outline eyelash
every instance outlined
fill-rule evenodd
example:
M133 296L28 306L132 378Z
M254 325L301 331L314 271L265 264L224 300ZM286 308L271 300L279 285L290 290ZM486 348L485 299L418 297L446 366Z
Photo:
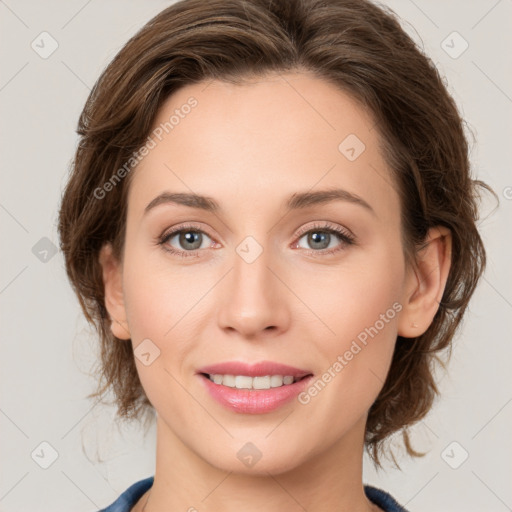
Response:
M302 229L294 236L298 239L293 245L295 247L303 236L312 232L323 232L336 235L344 245L338 247L333 249L311 250L306 250L307 253L314 256L327 256L343 250L347 246L354 245L356 240L353 234L347 230L333 224L327 223L323 223ZM157 244L161 246L166 251L174 255L182 257L199 257L199 252L204 249L198 249L194 251L187 251L177 250L166 243L177 234L184 232L205 233L209 238L214 239L208 233L191 224L187 224L178 227L169 232L162 234L158 239Z

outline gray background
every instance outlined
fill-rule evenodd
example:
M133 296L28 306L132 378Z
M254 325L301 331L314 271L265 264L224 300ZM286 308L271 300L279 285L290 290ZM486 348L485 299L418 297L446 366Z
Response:
M1 67L0 86L0 148L2 176L0 207L2 262L0 269L1 340L2 344L0 424L1 432L0 511L94 511L109 504L133 482L153 474L155 433L152 427L146 437L137 425L118 429L113 422L114 411L84 398L95 386L88 372L96 358L97 343L92 329L87 326L65 275L62 254L51 250L59 244L56 228L58 205L77 140L75 130L78 117L92 85L119 49L142 25L171 2L159 0L56 0L44 1L0 0ZM512 0L464 1L393 0L386 3L402 17L406 30L421 43L441 71L477 140L470 151L475 174L492 186L502 201L498 210L490 199L483 202L480 228L488 250L488 269L473 299L464 326L457 337L448 375L439 374L442 396L426 419L413 428L413 445L429 452L423 459L409 460L397 444L396 452L404 472L391 468L377 474L365 458L364 480L389 491L412 511L512 511L512 437L510 433L512 402L510 320L512 311L511 246L512 177L510 166L512 91L511 82ZM39 35L46 30L59 46L47 59L39 54L51 50L52 39Z

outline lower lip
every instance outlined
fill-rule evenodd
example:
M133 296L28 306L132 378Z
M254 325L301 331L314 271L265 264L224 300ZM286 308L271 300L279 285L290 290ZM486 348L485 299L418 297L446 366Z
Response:
M289 385L263 390L254 390L233 388L216 384L203 374L198 375L203 381L208 391L213 398L222 405L237 413L252 414L259 414L271 412L291 401L301 392L305 389L313 377L312 375L306 377L299 381Z

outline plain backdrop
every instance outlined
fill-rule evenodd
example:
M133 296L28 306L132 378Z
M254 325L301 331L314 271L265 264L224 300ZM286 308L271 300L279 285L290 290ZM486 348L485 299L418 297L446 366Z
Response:
M152 426L146 435L136 424L118 429L113 422L114 408L99 406L85 396L94 390L94 381L88 374L97 357L97 341L91 328L87 326L66 277L56 227L59 202L77 140L77 120L91 87L118 50L142 25L172 2L161 0L0 0L0 130L1 180L0 205L1 241L0 292L2 357L1 363L0 444L1 451L0 510L5 512L48 511L94 511L111 503L131 484L154 473L155 432ZM418 0L394 0L385 2L401 16L405 28L437 64L477 140L470 150L474 174L492 186L500 198L499 208L490 200L483 203L480 229L488 251L488 268L473 298L464 325L456 339L448 374L439 373L442 396L429 415L412 430L413 446L429 452L423 459L410 460L397 443L395 452L402 467L402 472L388 464L386 471L375 472L365 455L364 481L385 489L413 512L500 512L512 509L512 416L511 345L512 289L511 268L512 175L510 168L512 93L512 30L512 1Z

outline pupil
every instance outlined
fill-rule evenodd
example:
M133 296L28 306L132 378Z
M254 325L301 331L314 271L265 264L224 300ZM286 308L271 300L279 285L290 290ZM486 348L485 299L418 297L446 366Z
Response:
M200 233L189 231L187 231L182 234L180 242L185 242L194 246L188 248L192 249L196 249L200 247L201 246ZM199 243L196 242L199 240ZM194 244L195 241L195 246Z
M320 234L316 232L310 234L310 241L313 247L321 249L328 247L330 234L326 233L322 233ZM321 246L320 247L316 246L316 244L320 244Z

